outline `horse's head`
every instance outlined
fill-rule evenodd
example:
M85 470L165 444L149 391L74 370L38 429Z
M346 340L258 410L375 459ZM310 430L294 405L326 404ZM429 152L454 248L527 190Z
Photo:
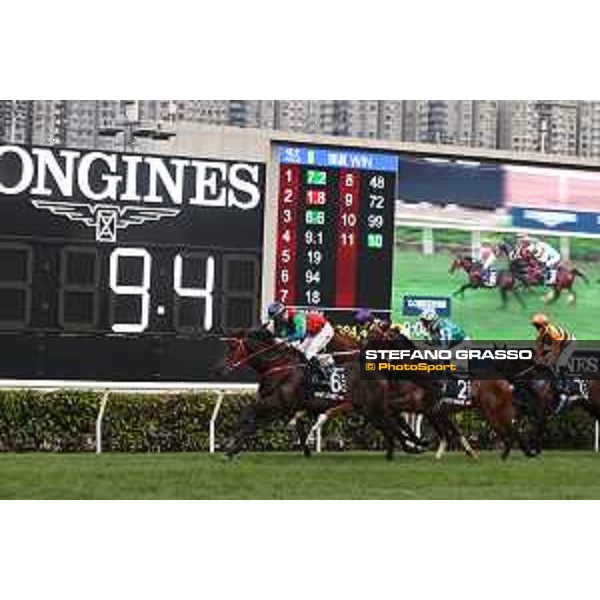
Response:
M261 353L265 353L276 344L274 337L265 327L248 330L244 329L238 329L234 330L227 336L220 339L226 343L226 349L224 357L220 364L216 370L218 374L224 374L236 369L245 364L250 364L250 360Z
M451 264L449 271L450 274L454 273L458 269L462 269L468 272L471 268L473 264L473 260L470 256L458 255Z

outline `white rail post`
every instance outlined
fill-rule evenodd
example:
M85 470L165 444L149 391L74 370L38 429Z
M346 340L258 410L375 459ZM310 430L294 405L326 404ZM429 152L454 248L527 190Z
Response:
M220 389L217 393L217 398L210 421L209 428L209 452L214 454L215 450L215 428L216 420L218 416L224 396L224 392Z
M570 241L569 237L565 236L560 236L560 250L562 257L562 259L567 261L570 260Z
M423 245L423 254L428 255L433 255L435 250L434 243L434 238L433 229L430 227L425 227L423 230L422 247Z
M110 390L106 390L103 395L101 400L99 409L96 421L96 453L101 455L102 451L102 427L103 419L106 407L110 394Z
M479 257L481 250L481 231L473 230L471 233L471 253L473 257Z
M322 427L320 425L317 429L316 433L315 444L315 449L317 453L321 453L322 449L322 440L321 431Z
M597 454L600 450L600 422L596 419L595 426L595 432L594 449Z

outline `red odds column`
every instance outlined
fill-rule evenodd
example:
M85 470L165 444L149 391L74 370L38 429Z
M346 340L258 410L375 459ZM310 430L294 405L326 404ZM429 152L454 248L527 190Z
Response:
M336 284L335 307L355 307L356 297L356 286L358 259L358 246L359 194L360 174L354 170L341 170L339 176L339 196L336 223L337 246L335 271L336 275Z
M298 211L300 184L300 166L291 164L281 164L280 169L280 186L278 208L277 251L276 272L276 299L286 304L292 305L296 303L296 265L297 245Z

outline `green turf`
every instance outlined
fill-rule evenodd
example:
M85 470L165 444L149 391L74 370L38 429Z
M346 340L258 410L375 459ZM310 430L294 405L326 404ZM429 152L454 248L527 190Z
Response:
M600 320L597 315L600 304L600 285L596 282L600 276L600 269L595 263L576 263L584 270L590 279L590 286L578 280L576 287L578 298L575 306L568 305L565 296L552 305L545 305L541 299L542 289L530 294L524 292L523 297L527 305L525 309L520 308L516 300L510 300L507 308L502 310L498 289L467 290L464 300L457 298L452 300L452 319L464 326L472 338L481 340L498 339L528 340L532 338L533 332L528 319L535 312L543 310L552 320L569 328L581 340L600 340ZM394 260L394 292L393 296L394 318L398 321L411 320L401 316L402 298L405 294L449 296L467 279L464 273L449 274L448 270L453 257L449 252L440 252L430 256L397 248Z
M393 462L387 463L381 453L348 453L315 455L309 460L295 453L245 454L231 463L225 462L220 455L198 454L108 454L100 456L85 454L0 454L0 498L27 499L324 499L558 499L578 498L600 499L600 479L597 475L600 464L600 455L580 452L565 453L549 452L536 459L527 459L516 452L507 462L501 462L497 453L485 453L477 463L460 454L452 453L437 463L431 453L419 456L398 455Z

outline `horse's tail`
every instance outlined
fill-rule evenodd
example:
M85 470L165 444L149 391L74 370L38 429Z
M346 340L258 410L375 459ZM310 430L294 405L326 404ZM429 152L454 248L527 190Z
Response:
M575 267L570 270L570 271L573 276L577 276L581 277L586 284L589 284L589 280L585 273L579 269Z

